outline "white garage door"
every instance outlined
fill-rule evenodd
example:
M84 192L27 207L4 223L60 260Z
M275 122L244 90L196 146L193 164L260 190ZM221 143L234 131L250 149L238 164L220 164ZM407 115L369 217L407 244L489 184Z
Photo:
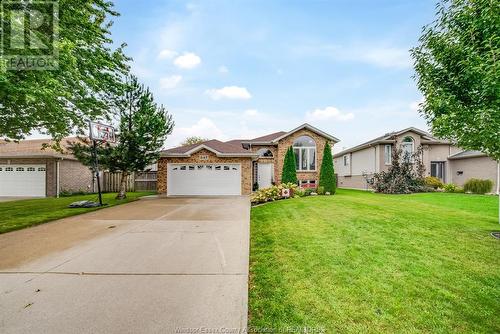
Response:
M241 164L167 164L167 195L241 195Z
M36 196L45 197L46 193L46 169L45 165L0 165L0 196Z

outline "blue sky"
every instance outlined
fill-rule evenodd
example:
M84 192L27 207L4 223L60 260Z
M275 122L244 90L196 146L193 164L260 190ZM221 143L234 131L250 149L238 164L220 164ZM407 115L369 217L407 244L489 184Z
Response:
M433 20L435 0L400 0L262 1L152 1L118 0L114 4L122 16L116 19L112 30L114 41L128 43L126 51L133 59L132 70L153 92L157 101L164 104L174 117L176 124L174 132L167 141L167 147L175 146L187 136L194 135L225 140L236 138L250 138L280 130L289 130L307 121L341 139L335 150L349 147L392 130L413 126L427 129L425 122L415 109L422 98L412 77L413 71L408 49L415 45L423 25Z

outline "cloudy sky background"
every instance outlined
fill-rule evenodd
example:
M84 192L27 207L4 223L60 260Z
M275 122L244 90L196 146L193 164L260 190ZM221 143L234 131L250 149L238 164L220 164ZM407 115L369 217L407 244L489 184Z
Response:
M433 20L435 0L395 0L267 1L263 0L233 1L154 1L118 0L114 2L122 17L116 19L112 30L114 41L128 43L126 51L133 59L132 70L153 92L157 101L164 104L173 116L176 123L174 133L168 138L166 147L175 146L188 136L194 135L224 140L255 137L279 130L289 130L307 121L342 140L334 150L341 150L390 131L412 126L428 129L425 122L418 114L417 107L422 98L416 87L409 50L417 42L422 26Z

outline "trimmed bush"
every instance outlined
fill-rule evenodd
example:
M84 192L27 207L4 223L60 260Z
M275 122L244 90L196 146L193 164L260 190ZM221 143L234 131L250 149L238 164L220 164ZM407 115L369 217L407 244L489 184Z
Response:
M323 186L319 186L316 191L318 195L324 195L325 193L325 188Z
M274 185L268 188L258 190L251 195L251 200L252 204L264 203L269 201L273 201L283 199L282 194L282 189L290 189L291 195L298 194L297 189L298 191L298 186L293 183L283 183L279 185Z
M427 178L426 176L424 181L426 186L432 187L432 188L436 189L443 188L444 186L443 182L438 178L436 177L428 176Z
M305 196L309 196L315 191L311 188L307 188L304 190L304 194Z
M481 194L485 194L491 192L493 186L493 182L491 180L483 179L478 179L472 178L468 180L467 180L464 185L464 190L466 193Z
M330 146L328 142L326 142L324 149L322 162L320 172L319 186L323 188L323 193L328 192L333 195L336 190L336 183L334 171L333 159ZM318 189L318 194L322 195L321 194Z
M297 184L296 166L295 155L291 146L290 146L285 155L282 174L282 178L281 182L284 183L290 183Z
M445 192L452 193L460 193L464 192L464 190L458 186L454 184L450 183L449 184L445 184L443 188Z

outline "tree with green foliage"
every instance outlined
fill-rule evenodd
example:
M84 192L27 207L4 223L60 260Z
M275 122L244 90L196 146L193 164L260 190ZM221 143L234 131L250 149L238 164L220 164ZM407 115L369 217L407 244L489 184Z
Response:
M197 144L208 140L208 139L197 136L191 136L189 137L188 137L179 145L183 146L195 144Z
M114 108L113 97L123 95L124 84L123 79L128 72L128 59L123 52L125 43L115 49L111 37L112 18L120 15L114 10L112 1L90 0L86 1L68 0L59 0L59 35L55 43L58 55L58 68L51 70L6 70L4 62L0 62L0 136L16 139L22 139L34 131L50 135L57 141L76 130L82 131L86 126L88 119L111 119L110 111ZM0 16L1 23L7 19L7 11L1 11Z
M282 177L281 182L284 183L292 183L297 184L296 165L295 155L292 147L289 147L285 155L285 156L282 173Z
M420 104L420 110L431 126L434 134L440 137L449 139L465 149L478 150L500 162L500 68L499 64L500 52L500 2L492 0L440 0L437 6L437 17L433 23L424 27L422 35L419 40L419 45L410 51L414 59L418 86L426 99Z
M325 192L328 192L333 195L336 191L336 182L334 170L333 160L330 143L326 142L324 149L322 162L320 171L319 186L324 188Z
M423 28L423 33L419 40L419 45L411 50L414 59L418 86L425 98L420 106L420 110L430 124L435 135L452 140L460 147L483 152L496 160L500 160L500 68L499 64L500 52L500 2L488 0L441 0L437 7L437 18L433 23Z
M120 121L116 144L108 143L101 145L98 149L98 156L100 165L112 172L122 172L120 187L117 199L122 199L126 197L126 179L131 173L142 171L149 165L157 161L161 149L167 137L172 131L174 124L171 116L165 108L156 104L150 91L138 82L137 78L131 77L126 88L126 93L118 103L120 115ZM92 147L83 143L77 143L69 147L78 160L87 165L92 166Z

